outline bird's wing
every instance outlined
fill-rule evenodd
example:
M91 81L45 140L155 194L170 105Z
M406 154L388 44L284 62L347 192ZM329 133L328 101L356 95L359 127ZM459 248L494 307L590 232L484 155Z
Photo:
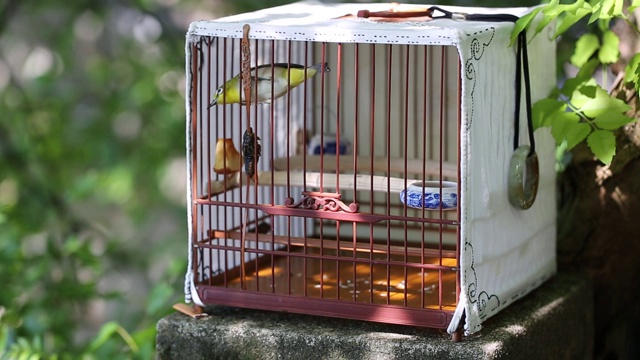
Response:
M251 76L251 80L252 82L257 80L258 81L271 81L271 77L257 76L259 77Z

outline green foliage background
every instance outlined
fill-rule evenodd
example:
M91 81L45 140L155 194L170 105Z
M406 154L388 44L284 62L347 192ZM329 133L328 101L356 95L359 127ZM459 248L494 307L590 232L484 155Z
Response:
M76 1L64 2L7 2L0 10L0 66L2 74L0 100L0 284L0 312L0 358L16 358L27 355L41 358L124 357L149 358L153 350L155 320L168 312L167 304L179 298L177 290L185 263L183 257L167 255L179 253L184 242L184 204L175 185L180 179L172 175L183 156L183 98L180 80L184 31L160 5L142 1L127 6L107 1Z
M285 1L204 2L193 0L138 0L126 2L107 0L74 0L62 2L0 0L0 359L83 359L153 358L157 320L173 311L171 305L182 300L187 251L185 194L184 57L185 35L190 22L289 2Z

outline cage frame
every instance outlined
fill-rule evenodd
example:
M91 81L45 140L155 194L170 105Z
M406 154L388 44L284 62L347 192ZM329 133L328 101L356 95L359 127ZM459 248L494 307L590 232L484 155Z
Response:
M188 269L185 284L185 291L188 300L194 299L196 304L215 304L327 316L418 326L424 326L445 329L452 333L458 330L458 326L464 314L466 315L465 334L480 330L482 321L535 288L555 273L555 258L546 259L547 263L534 277L524 289L520 288L507 301L503 301L496 307L489 310L484 302L491 299L493 294L469 288L469 277L475 276L473 249L466 249L472 244L467 241L466 229L461 226L458 236L459 242L456 248L456 261L460 269L456 282L456 295L458 307L454 310L416 309L385 304L352 303L324 298L318 299L305 297L302 301L286 296L259 292L248 294L247 290L196 288L192 277L194 268ZM193 162L197 161L193 150L197 116L196 109L190 104L197 103L197 98L187 99L187 152L191 159L188 164L190 187L188 191L190 230L189 238L194 239L193 229L198 227L193 222L198 206L207 203L198 198L194 191L196 184ZM241 36L240 24L243 16L225 18L223 23L211 22L196 22L190 27L186 49L187 55L187 73L197 65L197 60L189 54L194 52L193 37L201 36L211 29L210 24L222 31L230 38L237 38ZM460 157L465 154L469 134L461 130L469 122L462 117L469 115L459 111L458 124L458 151L457 172L460 200L457 223L462 224L469 218L465 202L465 193L472 191L464 181L467 169L462 165ZM437 34L423 41L420 45L436 45L459 46L460 29L455 26L428 27ZM252 23L258 30L287 41L303 41L308 34L300 33L292 38L291 34L274 35L268 24ZM344 39L344 34L329 31L313 41L345 42L354 42L353 38ZM486 36L487 29L493 29L492 40L499 26L482 24L470 27L481 40ZM475 55L473 46L478 46L472 42L471 55L465 59L461 53L460 67L461 79ZM243 207L270 211L274 214L289 215L294 214L282 207L276 212L271 209L260 208L249 204L242 204ZM289 10L293 6L322 6L316 3L305 2L287 6ZM278 13L285 8L266 9L262 14ZM196 266L192 261L193 251L192 244L190 239L190 266ZM194 81L193 77L188 76L187 87L187 95L191 93L189 80ZM475 301L469 298L472 293L487 297L483 299L476 297ZM471 256L466 259L461 259L461 252L470 252ZM335 214L336 219L345 219L345 214ZM461 289L461 284L466 281L467 289ZM527 9L518 9L516 13L525 13ZM383 43L391 44L393 40L384 39ZM540 97L542 89L533 97ZM548 138L548 133L539 136ZM381 9L385 4L377 4ZM515 12L511 8L504 11ZM466 90L460 85L461 92ZM468 13L470 9L462 9ZM549 87L544 84L541 88Z

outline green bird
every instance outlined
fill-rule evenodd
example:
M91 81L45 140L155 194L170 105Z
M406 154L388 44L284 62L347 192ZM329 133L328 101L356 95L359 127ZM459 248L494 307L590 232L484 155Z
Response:
M302 65L297 64L277 63L273 65L273 79L272 76L272 64L258 65L256 74L256 67L251 69L251 103L255 102L257 89L257 103L269 103L274 99L278 98L286 94L288 90L298 86L306 80L314 76L320 71L329 72L330 70L327 63L319 63L306 68ZM241 73L231 79L225 82L222 86L218 87L209 106L239 103L245 104L245 98L244 91L240 85ZM287 78L290 77L288 87ZM273 97L272 94L272 84L273 86Z

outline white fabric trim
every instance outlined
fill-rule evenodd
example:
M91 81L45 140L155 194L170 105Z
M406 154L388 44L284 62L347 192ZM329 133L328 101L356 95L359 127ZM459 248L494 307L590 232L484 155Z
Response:
M185 107L186 117L185 131L186 137L186 152L187 160L186 165L187 187L186 196L187 200L188 250L188 261L186 270L184 287L185 297L185 303L191 303L194 299L198 305L202 305L194 286L193 261L193 246L192 242L193 236L193 230L192 221L193 217L192 208L192 200L193 190L191 186L192 182L192 171L193 169L191 161L193 152L191 140L192 136L191 129L191 124L192 120L191 109L192 103L190 94L193 75L191 71L192 54L191 49L191 43L192 36L188 33L186 37L185 51L186 57L185 63L186 85L186 103Z
M447 329L448 334L453 334L458 328L463 315L467 306L467 300L465 295L461 292L460 298L452 319Z

